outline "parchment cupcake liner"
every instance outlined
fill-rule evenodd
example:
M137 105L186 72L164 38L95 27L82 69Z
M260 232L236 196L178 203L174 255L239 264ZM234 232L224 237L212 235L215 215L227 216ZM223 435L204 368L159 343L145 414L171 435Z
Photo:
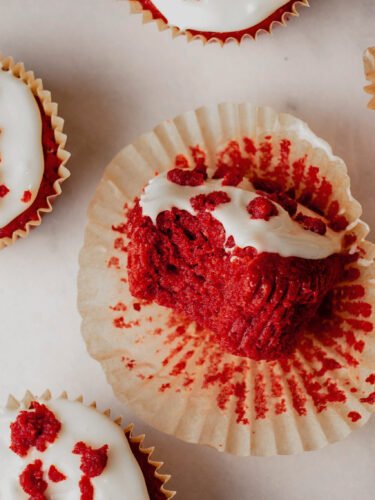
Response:
M365 91L372 96L371 100L368 104L368 109L375 109L375 47L370 47L365 51L363 55L365 74L366 78L371 84L364 87Z
M13 74L27 84L34 96L38 97L44 111L51 119L51 125L53 129L56 143L58 145L57 156L61 163L58 170L59 178L54 182L53 187L56 193L46 198L47 206L37 210L37 220L30 220L26 225L24 230L20 229L13 232L12 237L6 237L0 238L0 250L15 243L18 238L26 238L32 228L40 225L43 213L51 212L54 199L61 194L61 183L67 179L70 175L69 170L65 166L71 154L64 149L67 138L63 131L64 120L58 116L58 105L51 100L51 93L43 88L43 84L41 79L36 79L32 71L26 71L23 62L15 63L12 57L3 58L0 52L0 62L5 70L11 70Z
M261 455L290 454L316 449L343 438L368 420L375 402L375 343L373 334L375 269L373 261L375 246L364 240L369 228L360 220L361 206L351 196L346 166L341 159L333 155L329 145L314 135L305 123L290 115L277 113L269 108L245 104L223 104L183 114L172 121L167 121L122 150L107 167L88 210L89 221L81 254L78 284L78 305L82 320L82 332L90 355L100 362L117 397L150 425L189 442L203 444L238 455ZM284 362L258 362L226 353L210 340L210 334L196 328L195 324L156 304L142 304L131 296L127 283L125 222L127 211L150 178L173 167L177 155L184 155L193 163L191 147L198 146L205 152L208 164L237 155L250 162L252 170L268 177L285 172L288 187L294 186L298 195L303 194L308 180L314 184L315 194L312 200L328 218L336 221L345 216L348 221L345 240L348 253L361 256L349 266L344 281L336 286L332 300L334 316L307 327L294 355Z
M122 416L115 419L111 416L111 410L108 409L102 413L112 420L118 425L123 428L124 433L128 441L132 451L144 475L147 487L151 500L171 499L175 496L176 492L165 489L166 484L172 476L158 472L165 463L152 460L152 456L156 447L143 448L143 443L145 438L144 434L136 436L133 435L134 424L130 424L125 429L122 425ZM11 410L28 409L32 400L47 402L52 399L51 392L47 389L40 397L33 395L30 391L26 391L23 399L19 401L11 395L8 398L6 408ZM69 399L65 390L57 399ZM83 396L80 396L74 400L83 404ZM94 409L97 409L95 401L88 406Z
M230 33L223 33L218 35L201 32L197 32L193 30L186 30L182 31L177 27L169 25L164 19L153 14L153 12L144 8L141 2L137 0L127 0L130 4L130 12L133 14L142 14L143 24L155 21L160 32L171 28L173 38L182 35L186 35L187 41L189 42L195 39L200 39L204 45L210 42L218 42L222 47L227 41L234 40L239 44L246 38L251 38L256 39L261 32L265 32L271 34L276 25L286 26L287 22L291 16L300 16L297 9L301 6L309 7L308 0L300 0L292 1L285 5L286 9L281 14L271 16L257 25L241 31Z

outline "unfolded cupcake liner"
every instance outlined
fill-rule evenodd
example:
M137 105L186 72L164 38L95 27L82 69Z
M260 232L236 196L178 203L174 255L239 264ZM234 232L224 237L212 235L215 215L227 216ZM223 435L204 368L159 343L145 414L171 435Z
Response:
M89 222L80 256L80 269L78 283L78 305L82 320L82 333L91 356L100 362L117 397L150 425L191 443L203 444L237 455L258 455L293 454L306 450L314 450L341 439L366 422L372 413L375 400L375 341L373 332L375 267L373 261L375 246L365 240L369 228L360 220L361 206L350 194L350 184L345 163L333 154L329 145L314 135L307 125L293 116L250 104L223 104L183 114L172 121L167 121L122 150L108 166L88 209ZM334 316L306 329L294 354L287 361L258 362L224 352L221 347L212 342L209 332L198 329L194 323L157 304L144 304L132 297L127 283L126 254L127 239L124 233L127 210L153 175L173 168L177 155L184 154L193 165L192 146L205 151L207 163L211 165L238 156L247 159L259 176L286 171L286 183L296 188L297 195L303 193L308 182L314 187L321 211L348 219L345 239L348 253L361 255L346 272L346 280L335 287L333 298Z
M180 35L186 35L187 41L189 42L196 39L200 39L204 45L210 42L217 42L222 46L227 42L233 40L240 44L244 39L249 38L256 39L260 33L265 32L271 34L276 25L286 26L287 22L291 16L299 16L298 9L301 6L309 7L309 0L297 0L291 1L285 6L286 8L278 15L271 16L257 25L241 31L230 33L230 32L217 35L213 34L207 34L188 29L183 31L176 27L168 24L163 18L158 16L148 9L145 9L140 1L136 0L124 0L130 2L130 12L133 14L142 14L143 24L156 21L159 31L171 30L173 39Z
M13 232L12 237L6 237L0 238L0 250L15 243L18 238L27 238L31 229L41 224L43 213L51 212L54 199L62 193L61 185L70 175L70 171L66 168L66 164L71 154L65 150L65 146L67 137L63 132L64 120L58 116L58 105L52 101L50 92L44 89L43 84L41 79L36 79L32 71L26 71L23 62L15 63L12 57L3 58L0 52L0 62L4 70L11 70L14 76L20 79L28 85L34 96L38 97L45 113L50 117L52 129L54 130L55 141L58 146L57 156L60 161L60 165L58 171L59 178L54 182L53 186L55 193L47 197L46 202L46 207L37 209L37 219L28 221L24 229L19 229Z
M124 427L122 423L122 417L114 418L111 415L111 410L107 409L102 413L122 428L131 448L132 452L136 459L143 473L149 494L151 500L172 499L177 492L166 489L166 483L170 480L171 476L160 472L160 470L165 463L153 460L151 459L156 447L151 447L143 448L143 443L145 438L145 434L133 436L134 423ZM28 409L32 401L36 400L40 402L48 403L52 398L50 390L46 390L40 397L34 395L28 390L20 401L10 394L5 408L12 410L17 410ZM67 392L65 390L57 399L69 399ZM84 404L83 396L82 395L73 400L75 401ZM97 410L96 402L92 402L89 407Z
M373 97L368 104L368 109L375 109L375 47L370 47L365 51L363 55L365 75L367 80L371 83L368 85L363 89Z

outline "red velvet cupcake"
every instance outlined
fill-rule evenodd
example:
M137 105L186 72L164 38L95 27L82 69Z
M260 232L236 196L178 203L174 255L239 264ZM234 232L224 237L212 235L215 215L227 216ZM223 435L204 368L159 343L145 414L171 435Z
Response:
M0 109L0 249L14 243L18 237L26 237L32 227L38 226L41 222L42 213L51 211L53 201L61 192L60 184L70 175L65 165L70 155L63 149L67 138L62 132L63 120L57 116L57 105L51 101L51 94L44 89L41 80L35 78L33 73L25 71L23 64L15 64L11 58L2 60L0 56L0 86L1 90Z
M307 0L253 0L238 0L235 5L225 0L129 0L131 4L131 12L136 13L143 13L144 22L157 20L160 31L171 27L174 35L187 34L188 40L199 38L205 43L209 41L217 41L222 45L228 40L235 40L239 43L246 37L256 38L259 32L265 31L270 33L275 23L285 25L290 16L298 15L296 8L300 5L308 6Z
M176 493L166 489L165 484L171 477L158 471L164 464L151 459L154 448L142 449L144 436L133 437L132 433L133 425L128 426L125 430L121 426L121 418L112 421L110 409L103 413L97 411L95 402L88 407L82 403L82 397L70 402L64 392L60 398L52 399L48 390L42 397L37 398L28 392L20 403L11 396L5 409L0 409L0 424L2 436L0 447L0 455L2 466L2 476L0 480L0 494L6 498L28 498L38 500L46 500L50 498L79 498L83 500L94 500L98 498L150 500L164 500L172 498Z
M290 454L318 448L338 440L367 421L375 406L374 339L374 246L365 240L369 228L360 220L361 206L350 194L350 183L344 162L333 154L329 145L295 117L248 104L225 104L199 109L162 124L121 151L107 169L89 208L89 222L80 258L79 307L83 319L82 330L90 354L100 362L118 398L154 427L191 442L204 444L239 455Z

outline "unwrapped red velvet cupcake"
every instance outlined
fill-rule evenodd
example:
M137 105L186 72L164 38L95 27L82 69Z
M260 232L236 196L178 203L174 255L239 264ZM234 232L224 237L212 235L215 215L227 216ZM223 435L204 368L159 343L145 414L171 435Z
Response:
M18 237L26 237L32 227L38 226L41 222L42 213L52 211L52 202L61 192L60 184L70 175L65 165L70 155L63 149L67 138L63 133L63 120L57 116L57 105L51 102L51 93L43 89L42 81L35 78L32 72L26 72L22 63L15 64L11 58L2 59L0 54L0 249L15 242Z
M164 487L170 476L160 474L158 470L164 464L150 460L154 448L142 449L143 436L132 437L132 425L125 429L121 428L121 418L114 421L110 418L110 410L103 413L97 411L95 403L85 407L81 397L74 401L69 401L65 393L59 399L52 399L48 390L42 397L37 398L28 392L20 403L11 396L5 409L0 409L0 461L2 468L0 483L0 498L15 500L19 499L46 500L50 499L83 500L129 499L134 500L165 500L173 497L175 492L167 491Z
M156 20L160 30L171 28L174 35L186 34L189 40L197 37L201 38L204 43L214 40L223 44L228 40L233 39L240 43L245 36L255 38L260 31L271 32L274 23L284 24L292 16L298 15L296 8L300 5L308 6L308 0L236 0L236 2L229 2L225 0L129 0L131 4L131 12L136 13L143 13L144 22Z
M89 225L80 259L79 306L83 321L82 330L90 354L100 361L117 396L153 426L191 442L206 444L240 455L290 453L317 448L348 435L350 430L366 422L375 403L373 361L374 246L364 240L369 228L359 220L361 208L351 195L345 163L333 154L329 145L313 134L306 124L291 116L248 104L238 105L224 104L187 113L161 125L126 148L109 165L89 209Z

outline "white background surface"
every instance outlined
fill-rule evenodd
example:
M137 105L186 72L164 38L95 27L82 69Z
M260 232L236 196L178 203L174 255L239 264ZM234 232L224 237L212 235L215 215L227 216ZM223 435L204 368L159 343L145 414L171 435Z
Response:
M63 186L63 196L59 198L53 211L29 238L0 253L0 401L5 403L9 391L20 398L27 387L38 394L48 386L56 394L65 388L73 396L83 393L87 402L97 399L100 408L111 407L136 424L136 431L147 433L147 443L157 446L156 458L166 461L165 470L174 476L169 486L178 490L178 500L212 499L217 500L369 500L375 497L375 419L344 441L317 452L308 453L295 457L237 458L206 448L189 445L151 429L115 400L98 363L87 355L80 333L80 320L76 307L76 279L78 268L78 253L82 245L86 208L106 165L119 149L163 120L200 105L225 101L251 101L295 114L308 122L314 131L331 143L335 152L347 162L352 179L353 194L363 203L365 220L375 228L375 112L366 111L367 96L362 90L364 80L361 56L366 46L375 45L375 0L311 0L311 9L301 9L301 18L292 20L286 29L277 28L273 36L261 36L256 43L248 41L239 47L232 43L223 49L216 44L203 47L199 41L187 44L183 36L173 41L170 32L159 33L155 24L142 26L140 16L130 16L128 3L111 0L0 0L0 51L22 61L40 77L59 105L60 115L65 118L72 176Z

